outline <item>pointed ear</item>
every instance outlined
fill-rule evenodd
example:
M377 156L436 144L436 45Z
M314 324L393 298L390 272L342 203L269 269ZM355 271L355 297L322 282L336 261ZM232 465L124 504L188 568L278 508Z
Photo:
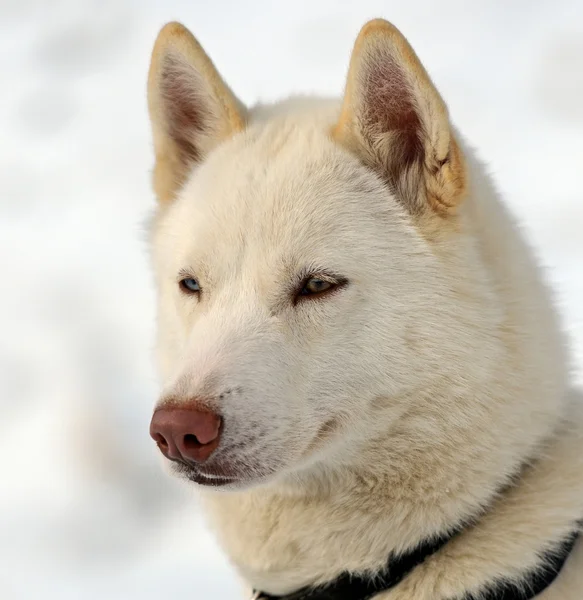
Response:
M466 172L463 156L453 136L445 104L413 50L403 35L389 22L379 19L366 24L359 33L351 58L344 100L339 121L332 134L338 141L360 157L363 162L378 172L412 213L419 214L429 207L442 214L450 212L463 200L466 187Z
M153 178L155 191L161 204L169 203L183 183L190 168L223 140L244 128L246 116L245 108L226 85L211 61L193 35L180 23L169 23L160 31L153 50L148 81L148 101L156 159Z

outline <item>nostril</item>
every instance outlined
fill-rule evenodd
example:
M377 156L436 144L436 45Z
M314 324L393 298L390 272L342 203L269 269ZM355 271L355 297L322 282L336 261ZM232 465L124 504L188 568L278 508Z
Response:
M191 434L186 434L183 439L183 444L185 449L190 450L197 449L204 445L198 439L195 435Z
M162 434L158 433L156 433L153 437L158 446L161 450L167 450L169 447L168 443L166 439Z

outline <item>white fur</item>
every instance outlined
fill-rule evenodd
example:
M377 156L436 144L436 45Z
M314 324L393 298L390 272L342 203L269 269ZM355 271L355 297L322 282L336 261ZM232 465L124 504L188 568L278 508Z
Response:
M555 312L532 255L477 160L452 128L464 156L468 187L453 220L427 212L415 217L368 163L330 134L341 113L340 102L305 98L248 110L245 127L194 161L171 202L162 206L152 225L153 260L159 292L159 356L165 397L187 404L195 399L224 416L225 428L218 456L236 466L244 481L221 490L201 489L207 514L226 553L248 585L278 594L327 580L346 569L375 571L393 551L401 551L486 509L485 516L389 592L377 596L389 600L451 600L495 577L515 577L538 561L537 553L560 539L583 514L583 415L580 398L570 390L567 360ZM300 271L337 273L349 281L345 287L323 299L292 303L290 283ZM540 597L545 600L574 600L583 597L583 549L580 545L558 582ZM203 291L199 298L182 294L176 282L182 269L197 277ZM497 492L518 473L518 482L500 497Z

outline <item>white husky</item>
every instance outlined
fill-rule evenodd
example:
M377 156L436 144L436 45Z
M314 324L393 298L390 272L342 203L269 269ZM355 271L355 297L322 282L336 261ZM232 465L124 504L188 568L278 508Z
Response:
M583 516L583 402L569 386L568 361L552 304L531 254L482 169L451 124L445 104L406 39L391 23L374 19L361 30L352 55L344 98L339 102L302 98L247 110L226 85L199 44L183 26L174 22L163 27L154 48L149 79L149 102L156 156L154 187L160 203L151 232L159 299L159 358L165 389L153 415L151 432L175 472L200 484L205 509L223 548L249 587L269 595L314 598L325 588L331 599L452 600L479 598L583 599L583 542L575 537ZM361 595L352 584L383 580L404 555L445 539L399 575L400 580Z

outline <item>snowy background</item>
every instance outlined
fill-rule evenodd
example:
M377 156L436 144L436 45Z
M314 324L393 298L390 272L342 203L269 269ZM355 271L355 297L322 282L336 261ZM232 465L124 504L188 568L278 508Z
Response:
M164 476L146 430L157 388L151 361L154 307L142 223L154 206L149 177L152 154L146 110L145 83L150 51L158 29L166 20L179 19L193 30L243 101L276 99L292 91L340 94L353 39L365 20L379 15L392 20L408 35L449 104L454 121L480 151L549 271L572 342L579 382L583 372L583 0L297 1L291 3L233 0L0 0L0 495L0 594L3 600L150 600L169 597L224 600L238 597L238 584L199 518L194 493Z

